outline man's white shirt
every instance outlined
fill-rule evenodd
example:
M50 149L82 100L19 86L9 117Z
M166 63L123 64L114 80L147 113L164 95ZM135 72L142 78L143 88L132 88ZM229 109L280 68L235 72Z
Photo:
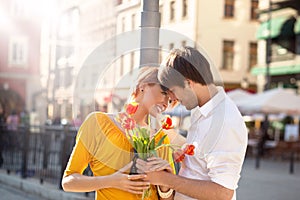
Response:
M232 190L236 190L240 176L240 174L246 151L248 134L244 121L239 111L234 103L226 94L222 87L218 87L218 92L214 97L203 106L194 108L191 113L191 125L188 131L187 140L188 144L194 143L196 145L195 154L191 156L186 155L178 175L190 178L195 179L212 181ZM185 200L194 199L179 193L176 191L175 200ZM233 200L237 199L235 193L232 199Z

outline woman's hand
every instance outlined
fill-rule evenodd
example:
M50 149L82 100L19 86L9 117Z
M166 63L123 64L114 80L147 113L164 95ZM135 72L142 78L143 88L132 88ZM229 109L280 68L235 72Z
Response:
M147 175L147 180L148 180L154 185L159 185L161 191L165 192L170 190L170 188L162 186L161 183L161 173L165 173L167 172L171 173L174 171L173 170L169 163L165 160L158 157L150 157L146 161L139 159L137 159L136 165L138 169L138 172L146 173Z
M151 157L146 160L148 161L145 161L141 159L137 159L136 165L139 173L147 173L156 171L160 171L164 170L172 173L173 172L172 168L168 162L168 161L165 160L161 158L157 157Z
M149 188L150 184L145 178L147 177L145 174L131 175L125 173L129 171L129 170L132 165L132 162L130 162L130 163L126 165L118 171L111 175L112 180L111 187L116 188L135 194L143 194L143 190L145 190Z

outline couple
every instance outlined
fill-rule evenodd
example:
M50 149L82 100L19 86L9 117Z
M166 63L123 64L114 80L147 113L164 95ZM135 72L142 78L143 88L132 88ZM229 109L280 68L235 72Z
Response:
M217 87L214 83L209 63L205 57L196 49L189 47L172 50L161 67L143 67L140 71L132 96L139 106L133 117L139 126L147 126L147 117L152 111L153 106L158 106L164 110L168 105L169 100L178 101L188 109L192 111L191 116L191 125L185 143L194 143L196 147L194 156L185 156L178 175L173 174L174 168L171 154L167 151L159 152L158 158L152 157L146 162L140 159L137 160L137 168L146 173L135 175L127 175L132 163L132 148L114 114L95 112L90 114L79 129L75 144L63 177L62 184L65 191L80 192L96 191L96 199L141 199L141 193L150 187L152 191L150 199L236 199L235 194L245 154L247 143L247 130L242 117L237 108L221 87ZM94 174L93 178L82 174L88 164ZM171 134L162 141L168 145L175 135Z

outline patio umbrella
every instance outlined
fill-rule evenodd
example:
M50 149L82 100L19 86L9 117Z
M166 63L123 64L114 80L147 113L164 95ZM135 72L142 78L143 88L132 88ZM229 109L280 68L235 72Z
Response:
M268 114L275 113L296 114L300 114L300 96L296 95L294 91L290 89L276 88L275 89L267 90L267 91L250 96L245 100L240 101L238 106L241 112L249 114L254 113L263 113Z
M254 95L253 94L242 89L238 88L239 89L235 89L227 92L227 94L234 102L238 107L239 105L250 97Z

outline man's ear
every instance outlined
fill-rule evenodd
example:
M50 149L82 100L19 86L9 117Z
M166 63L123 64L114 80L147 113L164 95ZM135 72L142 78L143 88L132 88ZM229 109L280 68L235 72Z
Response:
M188 79L186 79L187 86L188 85L191 87L193 87L194 83L192 80Z

